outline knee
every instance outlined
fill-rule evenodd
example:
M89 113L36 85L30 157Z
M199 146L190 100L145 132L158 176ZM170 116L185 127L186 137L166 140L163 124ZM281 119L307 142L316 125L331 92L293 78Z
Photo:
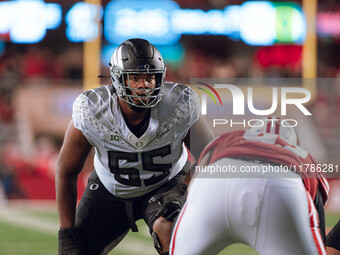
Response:
M172 229L173 222L170 221L162 217L159 217L155 222L153 226L153 232L155 232L160 239L163 237L170 237Z
M159 217L155 222L153 226L153 235L155 247L159 254L167 254L170 245L172 229L173 222L169 221L162 217Z

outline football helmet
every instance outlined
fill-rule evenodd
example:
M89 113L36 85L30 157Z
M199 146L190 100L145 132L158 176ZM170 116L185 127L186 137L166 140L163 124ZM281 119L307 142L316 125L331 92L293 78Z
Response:
M293 126L287 126L289 125L283 126L282 123L282 119L275 117L267 117L269 118L264 118L255 122L253 126L255 126L250 129L251 132L260 133L267 133L276 134L280 136L283 139L290 144L295 146L299 144L299 140L296 132Z
M162 57L157 48L144 39L130 39L123 42L114 52L111 58L110 65L110 72L112 83L116 90L117 96L123 101L135 107L144 108L150 108L156 106L162 98L163 94L163 83L165 78L166 70ZM136 93L137 88L130 87L129 75L134 74L154 74L156 84L155 88L145 88L145 93Z

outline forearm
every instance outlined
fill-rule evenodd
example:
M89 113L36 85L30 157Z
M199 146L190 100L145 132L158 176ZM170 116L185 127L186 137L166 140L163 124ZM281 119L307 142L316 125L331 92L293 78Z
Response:
M77 199L77 182L78 176L84 165L86 159L91 149L91 146L81 131L75 128L71 120L66 132L64 142L59 155L56 170L56 199L61 228L65 228L75 225L75 214Z
M194 124L193 125L184 140L184 141L187 147L196 160L198 160L205 146L215 138L215 135L209 124L206 119L202 116L201 116L198 121Z
M66 228L72 226L74 226L75 222L75 214L77 199L77 176L70 177L66 176L62 176L61 174L56 174L56 198L59 217L60 225L61 228Z
M58 232L58 254L61 255L68 254L81 255L85 254L84 249L84 245L81 239L80 232L75 226L75 213L77 197L77 175L72 177L64 176L57 172L56 179L56 194L57 204L60 222L60 228Z

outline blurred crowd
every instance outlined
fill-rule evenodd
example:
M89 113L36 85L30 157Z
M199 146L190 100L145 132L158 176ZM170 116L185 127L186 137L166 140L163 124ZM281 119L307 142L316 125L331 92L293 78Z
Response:
M7 198L25 198L26 196L25 191L17 184L20 180L20 178L30 177L31 176L36 178L40 177L48 179L54 179L55 170L59 147L56 145L54 140L50 137L37 137L31 156L27 157L22 152L19 145L16 140L9 140L2 144L0 151L0 184Z
M29 158L22 154L16 138L15 94L18 88L32 84L44 86L61 84L68 80L67 84L81 86L83 74L83 63L82 48L78 46L68 48L61 52L55 51L47 47L40 47L36 45L24 46L11 45L0 57L0 174L0 185L6 197L22 197L26 195L14 183L19 174L38 175L53 179L56 161L62 137L37 137L31 154ZM181 64L167 64L167 80L190 84L190 78L258 78L275 77L292 78L301 77L301 59L302 51L300 46L249 47L239 49L233 55L232 50L228 52L214 49L211 53L203 47L193 47L184 44L185 55ZM320 127L320 135L324 137L340 137L338 129L340 122L340 83L333 86L327 86L319 88L318 96L311 107L315 120ZM340 66L328 65L322 62L318 68L318 77L327 78L340 78ZM108 66L102 66L102 74L109 76Z
M0 166L0 187L2 195L9 198L21 198L25 197L24 191L16 184L19 177L32 175L35 176L43 176L50 179L54 179L54 175L56 160L60 146L60 138L50 137L37 137L34 143L34 147L28 155L22 152L18 139L17 130L15 95L17 91L20 87L33 85L50 86L69 80L68 84L81 86L82 72L82 49L78 47L70 48L61 53L55 52L46 47L42 48L35 45L26 47L14 46L8 48L0 58Z
M14 121L13 98L17 88L21 86L27 86L30 84L40 84L44 86L58 82L62 83L65 80L72 80L67 84L81 85L81 80L83 75L82 50L80 47L74 47L66 49L63 53L53 52L50 48L44 47L42 48L35 45L22 48L15 46L9 47L0 57L0 123L9 123Z

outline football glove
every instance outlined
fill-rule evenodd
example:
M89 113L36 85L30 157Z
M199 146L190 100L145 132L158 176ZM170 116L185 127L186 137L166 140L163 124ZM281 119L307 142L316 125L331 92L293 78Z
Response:
M156 214L156 218L163 217L168 220L172 222L175 220L179 213L186 199L187 185L183 183L178 183L175 187L168 191L164 193L153 196L149 201L149 203L153 203L158 202L161 206L159 210L158 210Z
M73 226L72 227L66 228L60 228L58 232L58 238L59 242L58 246L58 255L85 255L85 253L82 244L80 235L77 228Z

